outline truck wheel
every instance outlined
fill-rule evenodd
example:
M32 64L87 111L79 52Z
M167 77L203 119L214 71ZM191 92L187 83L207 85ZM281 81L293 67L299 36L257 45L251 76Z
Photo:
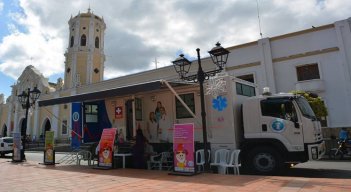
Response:
M277 151L269 147L260 147L252 150L248 155L248 161L246 161L250 164L248 166L251 171L257 174L270 175L274 173L276 173L283 169L284 164L283 163L282 158Z

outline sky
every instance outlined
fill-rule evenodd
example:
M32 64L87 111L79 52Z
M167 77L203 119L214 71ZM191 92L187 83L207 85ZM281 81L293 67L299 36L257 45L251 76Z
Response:
M184 53L192 61L196 55L196 48L201 48L201 57L208 57L207 53L218 40L224 48L258 40L262 31L262 38L280 35L332 23L351 17L351 0L167 0L59 0L0 0L0 92L7 97L11 94L11 87L16 81L27 65L33 65L51 82L56 82L59 77L63 78L64 66L64 53L68 47L69 37L68 20L79 13L87 12L89 6L93 13L103 18L107 26L105 33L105 52L106 58L104 79L109 79L156 68L155 59L158 68L171 65L171 61L175 60L180 53Z

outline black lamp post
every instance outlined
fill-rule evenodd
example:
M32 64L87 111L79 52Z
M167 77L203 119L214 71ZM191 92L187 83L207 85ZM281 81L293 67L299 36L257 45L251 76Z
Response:
M190 81L199 82L200 88L201 110L201 112L203 131L204 153L205 157L205 165L204 169L207 170L209 169L208 155L207 151L208 151L207 137L206 118L204 91L203 84L205 80L209 79L209 77L213 76L222 71L227 61L228 57L229 51L223 48L219 42L216 45L209 53L211 57L214 64L217 65L217 69L208 72L204 72L201 65L200 52L199 48L196 49L197 53L198 63L198 69L197 74L193 75L186 76L189 71L191 64L189 60L185 58L183 54L179 54L181 55L176 60L172 62L174 66L176 71L179 75L182 80Z
M25 160L25 149L26 143L25 145L26 139L26 132L27 126L28 112L30 107L34 105L36 101L39 97L41 93L40 90L37 89L35 86L33 90L30 90L30 88L27 89L27 92L25 91L22 92L22 94L18 95L18 99L21 104L22 104L22 108L26 110L24 122L24 127L21 127L21 136L23 148L21 151L21 161Z

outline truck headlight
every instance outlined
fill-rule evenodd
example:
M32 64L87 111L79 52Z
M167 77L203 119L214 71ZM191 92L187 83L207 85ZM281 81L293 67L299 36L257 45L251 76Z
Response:
M316 147L312 147L311 150L312 159L314 160L318 159L318 148Z

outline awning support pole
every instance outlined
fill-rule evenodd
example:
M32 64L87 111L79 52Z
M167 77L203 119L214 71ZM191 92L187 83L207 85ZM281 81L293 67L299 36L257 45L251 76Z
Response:
M193 117L194 118L196 118L196 116L188 106L183 100L181 97L180 99L180 97L170 84L165 80L161 80L161 82L165 84L177 98L181 103Z

